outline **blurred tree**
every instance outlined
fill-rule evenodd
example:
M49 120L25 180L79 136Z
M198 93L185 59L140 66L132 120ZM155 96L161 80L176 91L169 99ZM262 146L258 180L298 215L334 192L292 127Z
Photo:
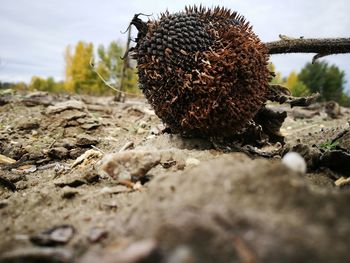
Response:
M128 93L133 93L137 94L141 93L140 89L138 87L138 79L137 72L135 67L130 67L132 68L128 68L125 73L126 76L125 77L124 83L125 87L124 86L125 91L130 92Z
M81 41L75 46L74 53L69 45L65 51L65 60L66 64L65 71L65 80L64 87L66 91L71 92L95 94L96 95L110 93L112 92L91 68L90 61L94 62L94 58L93 54L94 52L92 43L85 43ZM120 87L123 64L122 55L123 57L123 50L117 42L111 42L106 48L102 45L98 45L97 54L99 60L95 67L98 74L102 76L105 81L118 88ZM126 71L125 84L127 92L137 92L137 78L134 67Z
M29 86L30 87L28 87L30 91L48 91L47 81L43 78L37 76L33 76L31 79Z
M74 91L73 72L72 68L73 56L71 50L71 46L67 46L64 53L65 67L65 76L64 89L68 92L73 93Z
M106 49L103 45L99 45L97 52L99 60L97 67L97 72L110 84L118 87L120 83L119 80L122 64L121 55L122 57L122 50L116 42L112 42ZM98 84L101 88L106 90L104 91L109 91L108 87L106 87L102 80L99 79Z
M12 88L14 85L14 83L6 82L1 82L0 80L0 89L5 89Z
M291 92L292 95L298 97L310 95L310 91L306 85L301 81L298 78L298 76L296 72L294 71L292 71L286 80L285 85Z
M61 92L64 92L65 88L64 90L64 81L58 81L60 82L55 82L55 83L54 87L53 92L59 92L57 93Z
M270 83L273 84L282 84L284 82L282 76L283 75L279 72L276 72L276 69L274 64L273 63L269 63L268 67L270 71L274 72L275 73L275 77L272 79Z
M99 46L97 52L98 52L99 62L97 66L97 70L104 78L108 82L120 89L123 84L124 85L123 89L128 92L136 93L140 92L137 86L137 76L136 71L134 65L127 65L124 78L124 82L122 83L121 82L123 71L124 62L122 58L124 54L124 52L120 44L114 41L106 48L102 45Z
M55 92L56 90L56 85L55 81L53 77L48 77L46 80L46 84L47 90L51 92Z
M341 98L339 102L339 104L346 107L350 107L350 96L348 94L344 93L343 93Z
M56 92L60 92L64 91L63 82L56 82L53 77L49 77L46 79L37 76L33 76L29 84L28 89L30 91L41 91ZM23 86L21 89L22 84L21 86L19 82L15 87L16 90L23 90Z
M13 88L15 91L24 92L28 91L28 85L24 82L23 81L13 84Z
M95 74L91 69L90 65L90 61L94 61L93 50L93 44L79 41L76 46L73 55L69 46L66 48L65 55L66 67L65 72L66 76L65 83L65 87L66 91L71 92L83 93L96 94L100 94L99 86L97 82L97 78Z
M108 62L108 57L105 50L104 46L100 44L98 47L97 52L99 60L99 61L96 67L97 72L108 82L109 82L110 78L110 69L109 71L107 60ZM102 89L103 89L105 85L103 81L99 78L98 77L97 85Z
M108 82L114 83L118 83L122 69L123 63L122 57L123 55L123 51L119 44L118 43L113 41L110 44L107 49L102 45L101 44L98 48L98 52L99 58L101 63L99 63L100 68L104 68L106 76L106 80L108 80Z
M334 100L340 103L344 100L344 96L346 96L343 91L345 82L345 73L338 68L337 66L333 65L329 66L327 62L321 61L323 62L317 62L313 64L309 63L302 69L298 76L299 80L300 80L309 88L312 93L319 92L321 101L325 101Z
M286 81L285 85L290 89L298 82L298 77L295 71L293 70L290 74L286 79Z

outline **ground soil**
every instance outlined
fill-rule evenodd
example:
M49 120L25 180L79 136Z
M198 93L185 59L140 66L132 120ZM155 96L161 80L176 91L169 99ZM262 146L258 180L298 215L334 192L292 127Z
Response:
M328 117L321 105L312 109L290 109L286 106L268 105L273 108L288 111L288 116L281 130L287 144L283 147L277 144L265 147L259 151L280 153L270 158L219 149L208 140L183 138L163 131L165 127L143 98L129 98L124 102L114 102L112 97L99 97L56 95L44 93L36 93L23 96L9 96L0 100L0 154L9 158L0 162L0 262L174 262L347 262L350 245L350 192L347 171L350 166L328 164L325 156L333 151L349 153L349 129L350 111L342 108L342 114L334 118ZM282 154L292 149L300 152L308 163L307 174L296 173L281 163Z

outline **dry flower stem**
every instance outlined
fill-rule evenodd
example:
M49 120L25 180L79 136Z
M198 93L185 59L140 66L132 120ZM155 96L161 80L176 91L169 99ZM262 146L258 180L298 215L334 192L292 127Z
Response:
M296 53L316 53L313 59L313 63L317 59L328 55L337 54L350 53L350 38L324 38L316 39L312 38L308 39L300 38L295 38L297 39L283 37L278 41L269 42L265 43L265 44L269 51L267 52L271 55L273 54Z

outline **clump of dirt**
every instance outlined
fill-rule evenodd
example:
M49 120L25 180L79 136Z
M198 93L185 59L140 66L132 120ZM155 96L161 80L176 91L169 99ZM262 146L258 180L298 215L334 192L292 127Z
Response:
M186 138L164 132L164 127L143 99L130 99L123 103L115 103L112 98L102 98L34 93L24 97L18 96L7 97L0 107L0 233L0 262L214 262L346 262L349 245L350 230L348 205L350 197L347 163L349 151L349 113L345 109L338 118L329 118L323 106L314 110L316 114L305 114L305 108L298 112L272 104L267 106L287 111L289 115L281 129L287 145L274 144L258 149L253 147L243 148L221 145L207 140ZM308 172L304 174L295 173L282 164L280 159L287 151L296 151L303 155L308 165ZM236 154L232 150L243 151Z

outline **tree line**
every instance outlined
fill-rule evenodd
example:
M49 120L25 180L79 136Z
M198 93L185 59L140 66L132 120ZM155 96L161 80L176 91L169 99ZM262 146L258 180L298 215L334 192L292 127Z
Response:
M33 76L29 84L21 82L16 84L6 83L0 83L0 89L13 88L16 90L21 90L59 92L63 92L98 95L115 94L115 91L106 86L104 82L98 75L102 76L105 81L119 89L123 84L123 90L129 92L136 93L140 92L137 85L137 77L135 65L135 61L128 62L123 60L124 50L118 42L112 42L107 46L99 45L95 51L94 44L80 41L73 47L67 46L64 53L65 67L65 77L64 81L55 81L52 77L44 78L37 76ZM345 91L345 73L335 65L329 65L326 61L321 61L313 64L308 63L302 68L300 72L293 71L287 77L283 78L281 73L277 72L273 64L270 64L270 70L275 71L276 75L272 81L273 84L280 84L286 86L294 96L306 96L316 92L320 93L319 101L326 101L333 100L344 106L350 106L350 98ZM94 64L94 70L90 65ZM128 67L123 71L125 65Z
M101 45L98 46L97 51L97 63L95 62L94 55L94 48L92 43L78 42L73 51L69 45L65 51L65 73L64 90L73 93L83 93L99 95L113 91L108 88L104 82L104 80L117 88L121 88L128 92L138 92L137 85L137 76L135 66L124 62L122 58L125 52L117 42L110 43L108 47ZM98 74L93 70L91 65L93 64ZM122 70L125 65L127 67L125 71ZM103 80L98 76L99 74L103 79ZM123 83L121 83L123 77Z
M124 54L124 50L118 42L112 42L107 46L99 45L95 51L94 44L80 41L74 47L67 46L64 53L65 69L64 71L65 75L64 81L56 81L51 77L45 78L38 76L33 76L28 84L22 82L12 85L9 83L0 83L0 88L12 87L17 90L60 92L65 92L83 94L103 95L116 93L106 85L104 81L118 89L121 89L121 81L123 77L123 90L128 92L135 93L139 92L137 85L138 82L135 65L131 63L127 63L127 67L123 72L123 67L125 63L122 58ZM91 65L95 65L93 69Z

